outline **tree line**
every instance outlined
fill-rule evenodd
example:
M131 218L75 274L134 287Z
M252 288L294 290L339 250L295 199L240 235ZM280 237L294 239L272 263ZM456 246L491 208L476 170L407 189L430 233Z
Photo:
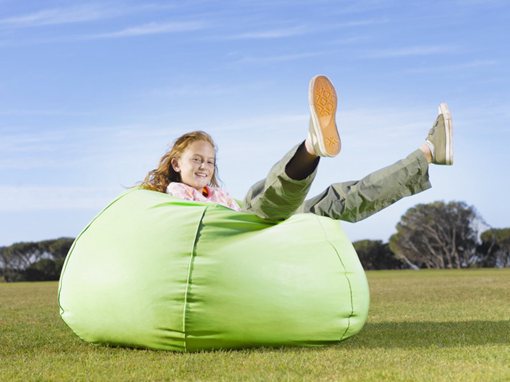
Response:
M463 202L453 201L447 203L439 201L427 204L419 204L407 210L396 226L396 232L390 238L388 243L378 240L361 240L353 243L364 269L369 270L439 268L510 267L510 228L497 229L489 228L474 208ZM0 277L9 282L16 281L29 281L58 280L67 254L72 245L74 238L63 238L34 242L21 242L0 248Z
M464 202L452 201L447 203L440 201L427 204L419 204L407 210L400 220L396 227L396 232L390 238L388 244L381 241L364 240L353 243L355 248L365 269L419 269L423 268L444 269L453 269L480 267L510 267L510 228L497 229L489 227L473 206L469 206Z
M36 242L21 242L15 243L9 246L0 247L0 277L8 282L21 281L41 281L58 280L64 263L65 258L74 240L73 238L61 238Z

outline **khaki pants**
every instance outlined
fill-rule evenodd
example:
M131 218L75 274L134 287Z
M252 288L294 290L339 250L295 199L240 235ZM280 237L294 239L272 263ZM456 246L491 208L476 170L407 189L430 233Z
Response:
M421 150L417 150L405 158L389 166L372 173L360 180L332 184L321 193L313 198L305 200L307 194L315 177L317 169L304 180L295 180L290 178L285 171L286 166L300 145L297 145L272 167L266 179L259 181L250 188L244 200L244 209L254 213L263 218L279 221L283 220L296 213L311 213L336 219L352 222L360 221L390 205L404 197L419 193L431 187L428 175L428 163Z

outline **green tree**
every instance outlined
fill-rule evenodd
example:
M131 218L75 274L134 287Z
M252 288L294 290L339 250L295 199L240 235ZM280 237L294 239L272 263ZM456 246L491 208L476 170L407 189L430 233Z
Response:
M479 247L479 251L481 258L482 265L488 267L496 267L500 268L505 267L510 267L510 228L505 228L503 229L490 229L483 232L481 236L481 243Z
M453 201L447 203L439 201L428 204L420 204L407 210L397 225L397 231L390 239L390 248L398 258L411 265L422 268L462 268L478 265L477 248L480 226L483 221L474 208L463 202Z
M33 263L38 261L42 254L37 242L18 242L9 246L3 247L0 253L1 260L5 281L24 281L23 271Z
M43 241L39 242L40 248L44 251L50 254L53 259L64 259L69 251L70 248L74 241L74 238L64 237L56 239Z
M20 242L4 247L0 247L0 262L1 274L5 281L22 281L45 280L54 280L58 279L65 257L75 239L69 238L60 238L58 239L35 242Z
M5 267L3 254L4 250L7 247L3 246L0 246L0 282L3 281L5 281L4 273Z
M362 265L365 270L401 269L406 266L401 260L397 259L389 247L388 243L384 243L380 240L361 240L353 243L355 249Z
M35 263L32 264L26 269L22 272L26 281L55 281L59 279L63 263L62 259L52 260L53 259L44 258Z

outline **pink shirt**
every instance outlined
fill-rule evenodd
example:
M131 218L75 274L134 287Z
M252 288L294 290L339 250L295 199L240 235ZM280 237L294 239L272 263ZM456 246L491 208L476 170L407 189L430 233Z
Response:
M225 191L219 188L206 186L201 192L192 187L180 182L172 182L167 186L166 193L181 199L193 201L217 203L239 212L241 209L237 202Z

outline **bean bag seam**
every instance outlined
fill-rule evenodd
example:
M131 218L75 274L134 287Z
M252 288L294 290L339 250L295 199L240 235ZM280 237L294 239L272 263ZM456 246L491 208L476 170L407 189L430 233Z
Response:
M349 286L349 293L350 297L351 311L348 317L347 316L348 323L346 328L338 341L342 341L349 330L351 325L351 317L353 317L354 313L353 295L352 290L352 285L350 280L347 274L346 268L338 252L337 248L333 245L329 239L327 232L318 216L316 217L323 231L325 236L328 243L333 249L339 261L342 266L344 272L343 273L346 279Z
M186 286L184 297L183 310L183 315L182 328L184 335L184 351L187 352L187 343L186 320L186 315L188 308L188 297L189 291L191 284L191 279L193 267L194 259L196 256L196 250L199 234L203 225L203 220L206 212L209 206L205 206L204 208L196 229L192 249L191 249L187 275Z

